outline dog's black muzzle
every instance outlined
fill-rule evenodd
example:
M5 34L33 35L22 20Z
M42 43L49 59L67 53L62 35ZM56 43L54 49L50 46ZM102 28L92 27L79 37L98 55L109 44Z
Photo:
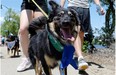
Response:
M71 21L70 16L69 18L67 14L66 17L65 15L61 21L61 28L67 28L71 27L72 23L71 25Z
M70 27L71 23L70 21L66 21L62 22L62 23L61 27L64 28Z

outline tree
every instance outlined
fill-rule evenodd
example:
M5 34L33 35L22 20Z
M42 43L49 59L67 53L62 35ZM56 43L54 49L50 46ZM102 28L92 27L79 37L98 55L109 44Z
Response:
M1 26L1 34L4 36L8 36L10 32L11 33L14 35L17 35L19 27L19 15L13 11L13 10L9 8L5 15L4 20L4 21Z
M109 48L109 46L113 41L114 43L114 36L113 38L114 35L113 34L115 30L115 13L114 4L114 0L102 0L102 1L108 8L106 10L105 23L105 27L103 27L101 28L104 33L103 33L102 37L104 38L103 40L104 44L105 42L106 44Z
M101 0L101 4L107 7L106 11L105 20L105 27L102 27L101 29L103 33L100 35L100 37L104 43L108 46L113 42L114 42L114 36L113 38L114 34L113 36L115 29L115 9L114 8L115 4L114 6L115 0ZM91 3L93 0L90 0Z
M112 39L115 28L115 13L114 4L114 0L107 0L106 3L104 1L104 5L105 3L108 7L107 11L106 9L106 14L105 21L106 19L105 23L105 27L102 27L102 29L105 34L104 35L105 38L104 43L105 41L108 46L111 45L109 44L113 42L113 37ZM108 5L108 3L109 3L109 4Z

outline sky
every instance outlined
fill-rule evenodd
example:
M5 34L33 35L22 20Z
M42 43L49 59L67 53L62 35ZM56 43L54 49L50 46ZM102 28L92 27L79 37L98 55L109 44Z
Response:
M4 17L6 12L8 9L5 7L11 8L16 12L20 14L20 8L22 1L23 0L1 0L0 5L2 4L3 6L1 10L0 8L0 24L4 21ZM104 25L105 21L105 15L103 16L98 15L97 11L96 13L96 8L95 4L91 4L90 11L91 19L91 23L93 30L96 28L100 29L102 26L106 26ZM56 0L57 2L58 4L60 0ZM67 7L66 3L65 6L66 7ZM104 10L106 9L104 8L103 6ZM106 12L107 11L105 11L105 12Z

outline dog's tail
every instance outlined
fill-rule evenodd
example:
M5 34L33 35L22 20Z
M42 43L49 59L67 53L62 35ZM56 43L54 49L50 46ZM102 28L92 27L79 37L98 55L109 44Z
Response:
M31 37L37 33L35 32L39 29L43 29L45 26L46 23L47 25L47 18L45 17L39 17L37 18L32 20L30 24L29 23L29 27L28 30L31 35Z

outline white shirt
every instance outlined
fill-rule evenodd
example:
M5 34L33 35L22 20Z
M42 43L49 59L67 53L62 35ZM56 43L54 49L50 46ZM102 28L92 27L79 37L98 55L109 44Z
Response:
M89 4L88 0L68 0L68 6L73 6L85 8L89 8Z

